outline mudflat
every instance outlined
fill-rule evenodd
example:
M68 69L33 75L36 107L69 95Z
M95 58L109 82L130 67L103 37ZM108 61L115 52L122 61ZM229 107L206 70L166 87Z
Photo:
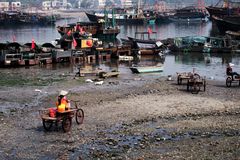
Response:
M136 76L128 79L124 79L114 78L106 79L102 85L96 85L93 83L86 83L84 78L74 79L70 76L64 83L58 82L50 85L36 86L32 85L26 86L2 86L0 92L0 101L1 105L0 120L0 159L95 159L204 159L239 159L240 155L240 105L239 101L240 93L240 87L236 83L230 88L225 87L225 82L208 80L207 87L205 92L201 91L197 95L186 91L186 85L177 85L176 80L172 81L166 81L167 77L157 78L140 78ZM71 131L67 133L62 132L61 126L53 126L52 130L48 132L44 130L38 110L53 107L55 107L58 92L62 89L70 91L68 98L72 100L79 100L79 106L84 110L85 116L83 125L77 125L74 118Z

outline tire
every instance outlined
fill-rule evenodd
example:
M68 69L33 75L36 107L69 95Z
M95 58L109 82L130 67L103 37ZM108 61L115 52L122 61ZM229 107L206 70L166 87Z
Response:
M198 94L200 90L200 85L198 84L194 84L192 87L191 93L194 94Z
M72 119L70 118L64 118L62 122L62 127L64 132L69 132L71 129L72 123Z
M227 87L231 87L232 82L232 78L231 77L227 77L226 81L226 85Z
M84 115L84 111L82 109L78 109L76 113L76 120L77 124L82 124L83 123Z
M43 126L46 131L50 131L52 127L53 123L53 121L48 120L44 120L43 118L42 123L43 121Z
M204 85L203 83L204 87L204 93L206 90L206 80L203 81Z
M177 84L180 85L182 84L182 79L181 81L180 74L177 78Z

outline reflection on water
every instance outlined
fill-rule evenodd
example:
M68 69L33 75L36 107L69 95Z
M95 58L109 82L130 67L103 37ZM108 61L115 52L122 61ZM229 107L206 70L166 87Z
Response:
M135 59L134 61L127 61L111 60L88 63L75 64L65 63L51 64L39 66L24 67L18 68L1 68L0 71L2 73L24 73L25 77L32 76L32 72L36 76L53 76L57 76L63 74L67 75L72 76L77 72L77 68L80 64L82 70L93 71L97 69L102 69L103 71L107 71L118 70L120 73L119 79L127 79L131 78L136 75L132 73L129 67L135 64L143 66L151 66L156 65L164 62L164 71L159 73L139 74L138 76L148 77L157 76L163 76L171 75L175 76L177 72L191 72L195 68L197 73L208 78L219 80L225 80L225 74L226 64L230 62L235 64L233 70L240 73L240 55L218 55L220 56L205 55L201 53L188 53L190 54L167 55L164 60L163 60L156 56L143 56L139 59Z

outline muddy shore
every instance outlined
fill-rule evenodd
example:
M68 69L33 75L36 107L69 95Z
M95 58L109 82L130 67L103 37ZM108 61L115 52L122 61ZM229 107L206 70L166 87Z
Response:
M74 79L72 75L65 75L61 80L44 86L36 86L35 84L18 86L1 86L0 95L0 108L0 159L39 159L43 160L50 159L149 159L239 159L240 155L240 106L239 102L240 92L240 87L237 85L230 88L225 87L225 82L215 81L207 81L207 90L198 94L187 93L185 85L177 85L176 81L166 81L166 77L158 78L143 78L136 75L128 79L113 78L104 80L103 85L94 85L94 83L86 83L84 78ZM61 126L52 128L50 132L44 131L38 110L54 106L58 92L62 89L70 90L69 99L76 100L80 100L79 104L85 113L84 123L78 126L74 120L71 130L68 134L62 131Z

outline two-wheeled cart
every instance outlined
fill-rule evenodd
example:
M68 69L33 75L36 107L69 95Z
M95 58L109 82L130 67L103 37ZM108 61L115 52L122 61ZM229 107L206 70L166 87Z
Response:
M60 122L62 124L62 128L64 132L68 132L71 130L72 124L72 118L73 120L74 116L76 121L79 125L83 123L84 115L84 111L80 108L78 108L77 101L73 101L75 105L74 106L76 107L65 111L61 112L56 111L56 116L54 117L50 116L49 111L49 109L39 110L39 113L42 120L43 126L46 131L50 131L53 125L54 123L57 127Z
M194 94L198 94L202 87L203 87L203 91L206 91L206 80L205 78L201 78L198 74L193 74L195 75L191 76L192 77L188 79L187 84L187 91L192 91L190 92Z

